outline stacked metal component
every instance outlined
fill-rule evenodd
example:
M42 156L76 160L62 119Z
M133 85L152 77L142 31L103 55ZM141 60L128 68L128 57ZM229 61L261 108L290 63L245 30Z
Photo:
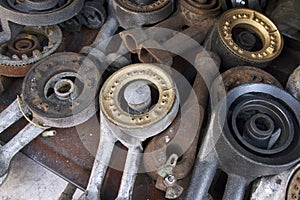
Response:
M224 199L229 200L256 199L298 199L300 189L299 172L300 150L300 90L299 50L293 45L285 46L283 42L284 37L273 22L265 15L275 8L277 13L281 4L259 0L108 0L104 1L86 0L1 0L0 7L0 140L3 144L0 148L0 185L7 179L11 159L21 150L73 183L65 191L75 192L75 186L85 191L79 199L91 200L167 199ZM54 164L53 154L59 155L59 166ZM70 142L64 146L55 140ZM62 195L71 198L72 194Z

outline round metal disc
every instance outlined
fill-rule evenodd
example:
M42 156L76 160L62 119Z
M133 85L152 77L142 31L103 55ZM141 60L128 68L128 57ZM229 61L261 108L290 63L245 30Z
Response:
M50 56L38 63L29 71L24 80L22 90L23 101L29 108L32 113L34 118L38 119L44 126L59 127L69 127L74 126L87 120L96 112L96 94L97 96L100 80L100 74L94 62L85 56L75 53L60 53ZM64 82L72 84L72 88L75 86L74 93L67 98L59 98L55 92L58 90L62 93L67 93L68 87L59 82ZM58 88L54 88L58 85L62 85L65 87Z
M169 75L165 71L158 67L154 65L150 64L133 64L118 71L111 76L104 84L100 93L100 106L101 110L104 114L107 119L114 124L122 128L131 129L139 129L143 128L148 127L160 121L170 112L173 107L175 100L175 86L173 81ZM121 107L120 102L125 87L130 83L134 81L141 81L139 80L147 81L156 88L159 94L158 100L156 104L148 111L144 113L138 114L131 114L126 111Z
M225 47L231 52L235 55L244 60L255 62L266 62L271 60L275 58L280 54L283 47L283 42L282 37L276 26L265 16L259 12L248 9L242 9L233 9L229 10L222 15L219 21L218 26L218 33L221 40ZM242 48L234 41L233 36L233 29L237 27L245 28L252 31L259 36L262 41L262 48L258 50L254 51L248 51Z

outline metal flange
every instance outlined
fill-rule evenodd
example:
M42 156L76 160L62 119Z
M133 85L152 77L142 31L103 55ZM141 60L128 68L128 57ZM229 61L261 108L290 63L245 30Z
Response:
M29 110L32 112L33 118L37 119L41 124L45 124L47 126L64 128L74 126L85 121L95 113L97 109L97 105L96 98L98 91L100 80L100 74L95 63L87 57L79 54L66 52L67 53L60 53L50 56L38 63L29 71L24 80L22 90L22 100L24 104L28 106Z

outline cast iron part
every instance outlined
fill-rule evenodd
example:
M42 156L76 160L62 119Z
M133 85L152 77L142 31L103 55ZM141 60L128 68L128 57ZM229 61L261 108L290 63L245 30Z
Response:
M218 168L224 171L228 176L225 191L223 195L223 199L240 200L244 199L245 191L251 181L259 177L281 173L299 162L300 146L299 128L300 116L300 104L292 96L279 88L271 85L259 83L245 84L232 89L227 95L213 110L206 134L198 155L189 189L186 198L189 199L204 199L206 196L211 183ZM249 128L243 126L250 122L255 130L253 131Z
M298 164L291 169L274 176L263 177L253 183L250 200L255 200L260 199L258 200L278 199L293 200L297 200L299 196L300 186L300 175L299 164Z
M222 60L222 67L229 68L236 66L241 66L248 65L258 67L266 67L269 62L279 56L283 47L283 40L281 35L277 28L272 21L262 14L256 11L248 9L231 9L222 14L216 26L213 31L211 38L212 42L211 46L211 50L219 54Z
M279 87L277 88L282 88L282 87L278 80L270 74L259 68L254 67L250 66L242 66L238 67L234 67L226 71L217 77L213 82L210 95L211 95L212 104L214 105L218 102L232 89L240 85L248 83L262 83L269 84Z
M5 76L14 77L21 77L25 76L28 71L32 66L35 63L48 56L56 51L60 45L62 41L62 33L60 29L56 24L51 26L33 27L27 26L14 38L9 41L10 42L5 43L0 46L0 74Z
M286 90L291 94L299 101L300 101L300 67L299 65L289 77L288 81L286 85Z
M100 140L94 164L86 191L82 198L87 200L96 199L100 199L100 192L116 141L119 141L128 148L128 152L118 195L115 199L131 199L134 184L137 172L139 167L142 154L142 142L148 138L157 135L165 129L171 124L177 113L179 105L178 93L175 84L169 75L163 69L151 64L133 64L119 70L109 77L102 87L99 98L100 102ZM157 102L153 102L153 95L147 92L147 87L155 87L159 94ZM144 111L138 110L133 111L128 108L134 109L137 107L131 104L141 104L143 101L147 105ZM133 87L126 91L129 86L137 83L140 85L141 81L144 82L144 86ZM152 103L149 105L149 97ZM133 95L131 99L127 97Z
M115 12L117 18L121 27L125 29L137 28L145 25L149 25L154 24L161 21L165 19L173 12L174 8L174 0L146 0L142 1L136 0L138 1L132 0L113 0L113 8Z
M87 57L74 53L59 53L48 57L35 65L27 74L23 82L22 93L21 98L18 98L0 114L1 122L0 126L1 128L0 133L22 117L25 117L29 123L14 137L10 141L0 148L0 177L7 176L10 163L15 154L21 150L25 146L43 132L51 127L56 128L66 128L78 125L86 121L95 114L98 108L97 106L96 93L97 95L100 82L100 73L95 63Z
M24 80L22 91L22 100L29 108L34 118L39 120L41 123L51 127L59 127L63 128L72 127L85 121L94 114L97 109L95 96L97 95L100 82L100 75L97 64L89 58L76 53L64 52L66 53L58 53L48 57L37 64L27 75Z
M71 18L80 12L79 11L83 8L84 0L69 0L71 1L64 0L60 0L40 1L38 2L30 0L21 1L11 0L2 0L0 3L0 15L2 32L0 32L0 44L4 43L12 38L21 30L18 25L33 26L46 26L51 25L58 24Z
M91 29L97 29L101 27L104 23L106 18L106 12L103 6L103 1L90 0L86 1L85 1L84 5L81 11L74 17L60 24L66 31L72 31L70 32L76 31L80 31L82 26L83 25Z

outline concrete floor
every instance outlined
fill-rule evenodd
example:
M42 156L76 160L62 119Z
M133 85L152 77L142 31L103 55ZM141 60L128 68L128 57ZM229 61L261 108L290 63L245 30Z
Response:
M19 153L15 157L12 162L9 175L7 179L4 184L0 188L0 200L57 200L67 184L67 182L28 158L24 154ZM74 199L78 199L82 192L78 188L74 196Z

